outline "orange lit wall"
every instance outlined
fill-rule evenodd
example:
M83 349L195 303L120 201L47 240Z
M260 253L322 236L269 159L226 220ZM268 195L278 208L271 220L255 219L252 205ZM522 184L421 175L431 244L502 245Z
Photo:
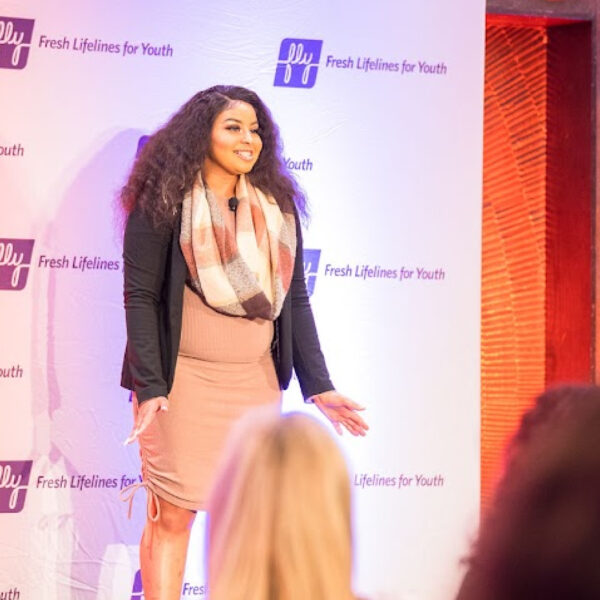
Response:
M590 380L591 372L591 130L589 36L586 26L509 25L488 20L487 33L485 95L482 287L482 342L481 457L482 505L484 509L501 467L503 447L534 398L547 384L570 380Z
M543 388L545 379L544 362L545 233L546 157L546 59L547 37L545 28L488 26L486 52L484 151L481 363L482 367L481 466L483 505L492 487L505 441L536 393Z

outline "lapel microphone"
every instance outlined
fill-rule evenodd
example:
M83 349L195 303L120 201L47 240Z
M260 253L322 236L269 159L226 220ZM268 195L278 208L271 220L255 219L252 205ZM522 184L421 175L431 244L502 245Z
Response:
M231 197L228 201L228 205L230 210L235 213L237 209L239 202L239 200L235 197Z

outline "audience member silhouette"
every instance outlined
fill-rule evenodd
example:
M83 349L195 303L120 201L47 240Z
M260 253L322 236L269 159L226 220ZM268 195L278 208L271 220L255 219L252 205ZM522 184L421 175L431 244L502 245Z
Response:
M210 600L354 600L351 588L352 550L350 485L346 464L338 446L324 427L315 419L300 413L281 415L273 409L254 410L238 424L229 440L209 501L208 568Z
M490 509L484 519L457 600L590 600L600 598L600 388L595 386L566 386L549 390L538 397L533 408L525 414L518 430L507 450L505 473L498 486Z

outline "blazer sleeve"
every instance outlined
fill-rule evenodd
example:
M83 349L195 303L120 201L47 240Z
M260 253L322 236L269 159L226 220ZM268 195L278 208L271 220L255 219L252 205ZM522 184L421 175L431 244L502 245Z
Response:
M305 399L317 394L334 389L319 342L317 331L307 292L304 268L302 234L299 220L296 215L296 230L297 244L294 268L290 289L291 297L292 334L293 354L293 365L301 387L302 393Z
M134 383L134 387L139 403L158 396L166 396L168 391L162 367L160 336L159 307L165 275L170 237L170 232L157 231L153 228L147 217L135 210L129 216L125 230L123 254L124 264L124 304L126 316L127 336L127 358Z

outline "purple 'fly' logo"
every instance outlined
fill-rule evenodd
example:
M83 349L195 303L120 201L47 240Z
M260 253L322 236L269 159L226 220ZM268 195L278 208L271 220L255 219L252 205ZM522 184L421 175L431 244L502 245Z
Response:
M323 41L302 39L286 38L281 43L274 81L275 86L291 87L312 88L315 84Z
M23 69L27 63L32 38L34 23L34 19L27 19L7 17L0 17L0 68L13 69Z
M321 249L304 249L303 254L305 278L306 282L308 295L311 296L314 292L315 283L320 259Z
M141 572L142 571L138 570L135 575L133 585L132 592L130 600L143 600L144 598L143 590L142 585Z
M0 513L15 513L19 512L23 509L33 461L27 460L25 461L0 461Z
M148 141L149 141L150 137L149 135L144 135L139 138L136 153L136 157L139 156L139 155L141 151Z
M0 290L21 290L25 287L31 261L34 243L34 239L4 239L0 238Z

